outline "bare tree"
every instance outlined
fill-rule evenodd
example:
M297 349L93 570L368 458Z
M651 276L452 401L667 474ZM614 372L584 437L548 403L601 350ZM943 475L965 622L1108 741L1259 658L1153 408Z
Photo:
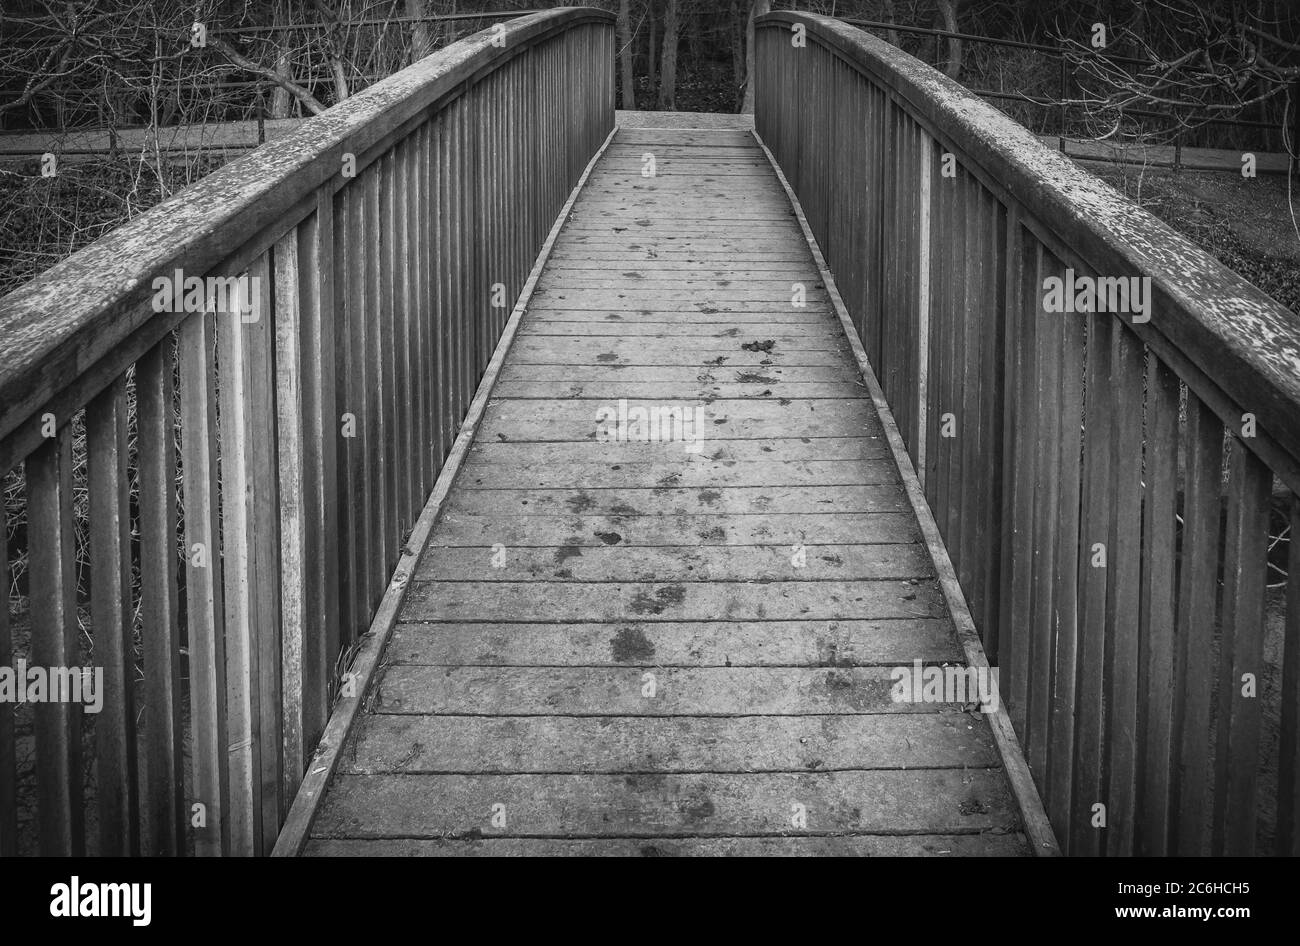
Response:
M746 32L746 65L744 98L741 112L748 113L754 113L754 80L756 56L755 43L755 18L771 11L771 0L752 0L747 21Z
M663 110L676 110L676 87L677 55L680 27L679 0L666 0L663 31L663 43L660 63L659 80L658 107Z
M630 26L630 0L619 0L617 16L617 30L619 46L619 60L621 69L622 105L624 109L633 110L637 108L635 96L635 84L632 43L633 39Z

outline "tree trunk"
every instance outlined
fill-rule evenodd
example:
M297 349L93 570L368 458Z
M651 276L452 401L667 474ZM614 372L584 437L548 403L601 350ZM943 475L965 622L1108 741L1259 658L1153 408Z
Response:
M758 16L771 11L771 0L753 0L750 9L746 32L747 60L744 99L742 109L743 113L753 113L754 109L755 42L755 29L754 20Z
M962 52L962 40L954 37L948 37L948 55L944 70L945 74L954 80L958 79L961 70ZM939 11L944 24L943 28L950 32L958 32L957 8L961 0L938 0Z
M735 106L739 112L743 106L745 79L747 4L740 0L731 0L731 18L730 41L733 71L733 89L735 100Z
M648 96L653 101L655 93L657 75L656 70L657 29L658 21L655 7L657 0L646 0L647 6L646 17L648 24L647 56L646 71L648 83Z
M635 89L635 81L633 61L632 38L630 24L630 0L619 0L617 19L617 30L619 46L619 58L621 70L622 98L622 107L627 110L636 110Z
M411 53L410 62L414 63L428 55L430 51L428 24L422 21L417 21L411 24ZM423 0L405 0L405 16L409 18L420 17L424 15Z
M677 53L679 37L679 0L666 0L663 42L660 65L658 103L660 110L676 111L675 98L677 61Z
M270 108L270 117L275 119L290 117L291 97L289 91L281 85L272 89ZM281 47L278 52L275 63L275 73L285 80L292 81L289 52L287 48ZM284 0L277 0L274 9L274 25L288 27L290 20ZM284 42L288 41L288 32L275 34Z

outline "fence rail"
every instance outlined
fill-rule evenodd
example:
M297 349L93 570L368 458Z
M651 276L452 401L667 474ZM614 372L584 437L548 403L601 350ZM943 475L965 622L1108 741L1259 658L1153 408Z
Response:
M1300 525L1300 333L1294 315L946 77L883 41L830 18L782 11L757 19L756 128L798 195L900 426L991 660L1000 664L1002 693L1061 844L1069 853L1297 853L1300 674L1300 560L1284 552ZM1149 277L1149 317L1112 311L1048 312L1050 278Z
M9 346L0 376L0 472L23 468L28 526L30 627L9 627L9 608L0 609L0 665L9 665L27 636L34 666L103 668L105 702L87 738L79 708L63 702L34 705L36 847L40 853L268 854L327 719L352 643L365 631L556 212L613 125L613 17L596 9L567 8L520 18L447 47L202 180L0 300L0 333ZM21 849L14 715L0 708L0 854ZM194 297L184 296L191 276L204 280ZM89 568L76 564L82 535Z

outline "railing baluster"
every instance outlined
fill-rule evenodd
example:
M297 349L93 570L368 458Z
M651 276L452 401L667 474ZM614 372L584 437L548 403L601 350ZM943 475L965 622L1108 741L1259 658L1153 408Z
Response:
M228 745L227 731L225 626L218 475L217 375L215 361L216 315L207 312L191 315L180 327L178 341L185 524L186 587L194 799L206 807L206 828L195 831L195 852L200 855L218 855L230 851Z
M229 311L217 312L215 326L218 341L222 544L226 664L227 753L230 800L230 854L244 856L258 853L262 834L262 797L259 719L258 654L255 635L261 631L256 603L257 570L255 528L258 522L253 499L255 480L252 414L255 408L249 333L242 323L238 305Z
M278 484L279 527L280 615L282 634L280 659L282 748L284 760L281 778L285 795L291 794L305 767L303 691L308 636L320 630L309 616L311 594L308 569L308 481L311 475L307 468L302 384L304 375L298 251L298 235L295 229L278 240L273 249L274 366L275 370L274 402L276 409L276 477Z
M174 342L169 335L137 363L136 380L140 466L140 555L142 635L146 710L144 717L146 768L143 796L145 850L152 855L184 853L186 843L182 767L180 641L178 616L173 382Z
M1257 783L1261 718L1260 695L1263 653L1264 601L1269 501L1271 475L1262 462L1235 436L1229 440L1229 474L1223 574L1223 606L1220 627L1215 766L1215 794L1212 853L1239 856L1253 856L1256 847Z
M91 609L96 665L103 668L103 707L95 721L97 769L96 774L99 826L99 855L128 856L140 853L135 688L134 612L131 579L131 532L128 460L129 454L126 378L120 377L87 405L86 413L90 531Z
M1206 827L1212 795L1214 764L1209 750L1213 678L1212 649L1217 610L1219 551L1221 545L1220 510L1223 428L1209 408L1189 390L1186 411L1185 483L1177 627L1179 645L1179 699L1175 706L1174 729L1181 734L1179 778L1176 787L1176 852L1187 857L1206 852Z
M1146 388L1147 392L1145 487L1143 515L1142 627L1141 631L1143 682L1138 696L1147 710L1140 731L1141 784L1139 830L1136 837L1138 855L1163 855L1169 853L1170 803L1177 733L1174 727L1175 686L1176 518L1177 514L1179 381L1174 373L1152 353L1148 359Z
M28 484L29 574L31 628L30 665L46 668L72 668L80 666L75 592L71 430L64 425L27 458L25 469ZM35 745L39 851L42 856L79 856L84 853L80 708L67 701L46 701L33 706Z

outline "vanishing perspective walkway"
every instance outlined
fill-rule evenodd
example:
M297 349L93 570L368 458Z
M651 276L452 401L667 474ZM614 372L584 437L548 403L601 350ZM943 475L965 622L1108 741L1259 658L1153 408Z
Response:
M622 127L594 167L551 251L498 378L476 437L416 569L377 680L313 825L307 854L641 853L1014 854L1027 851L1017 810L985 715L956 704L899 703L891 700L891 668L963 661L941 588L881 422L784 188L748 129Z

